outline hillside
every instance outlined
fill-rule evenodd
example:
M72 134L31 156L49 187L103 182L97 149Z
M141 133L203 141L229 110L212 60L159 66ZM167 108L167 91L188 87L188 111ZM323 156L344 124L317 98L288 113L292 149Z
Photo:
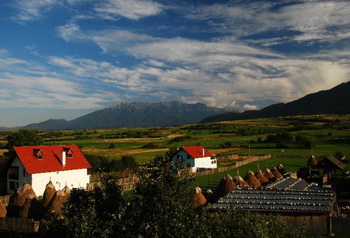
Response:
M297 100L287 103L281 103L272 105L259 110L246 111L241 113L234 112L230 112L206 118L200 122L202 123L220 121L224 121L248 119L272 117L282 116L303 115L330 114L350 114L350 82L346 82L348 83L343 83L329 90L319 91L319 92L307 95Z
M193 104L188 104L175 101L169 102L151 103L145 102L123 103L100 110L91 113L70 121L62 120L53 120L53 119L40 123L30 124L24 127L30 129L52 129L56 130L65 129L98 129L109 128L132 127L160 127L175 126L196 123L207 117L227 112L226 110L205 106L207 105L199 103Z

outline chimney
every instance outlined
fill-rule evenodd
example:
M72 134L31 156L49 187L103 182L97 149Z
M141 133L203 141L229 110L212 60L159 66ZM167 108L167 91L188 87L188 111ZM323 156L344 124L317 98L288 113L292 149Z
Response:
M61 157L62 166L65 167L66 165L66 152L64 151L62 151L62 159Z
M202 152L203 158L205 155L205 149L203 147Z

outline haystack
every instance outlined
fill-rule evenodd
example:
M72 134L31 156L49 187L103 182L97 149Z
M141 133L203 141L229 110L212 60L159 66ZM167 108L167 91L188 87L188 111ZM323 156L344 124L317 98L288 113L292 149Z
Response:
M218 199L218 197L216 193L214 195L214 192L210 189L209 189L202 195L204 195L207 201L207 202L212 203L216 202Z
M7 211L6 207L4 203L0 201L0 218L2 218L6 217L7 213Z
M203 194L202 195L202 190L198 187L197 186L194 190L195 195L194 196L194 202L193 206L194 208L205 205L207 201Z
M26 200L27 199L31 199L36 198L36 195L30 184L25 183L19 190L16 195L13 204L14 206L21 207L25 204Z
M317 165L318 161L316 160L315 156L312 155L308 160L307 162L307 166L313 167L313 166Z
M273 167L271 170L271 171L275 177L276 179L280 179L284 177L283 176L278 170L276 167Z
M236 185L233 179L230 175L226 174L221 180L217 187L216 192L218 197L222 197L231 192L236 188Z
M283 165L282 164L278 164L277 167L277 168L281 175L282 173L282 175L287 173L286 172L286 171Z
M64 192L60 190L57 190L55 194L51 201L50 205L49 206L49 210L53 213L60 214L62 209L63 205L67 198Z
M236 176L234 182L235 182L237 186L244 187L249 187L249 185L246 181L245 182L241 176Z
M68 186L65 186L62 190L65 194L68 199L69 195L70 197L71 191Z
M46 186L43 196L42 205L42 207L46 208L49 204L54 196L56 192L56 188L55 187L50 180L49 182Z
M255 174L255 176L259 181L261 184L262 185L264 185L270 181L263 175L263 174L261 170L257 170Z
M275 179L275 176L274 175L269 168L265 168L264 172L263 170L263 175L270 181Z
M244 179L249 185L250 186L254 188L258 188L261 187L261 184L259 180L255 177L254 173L250 170L249 170L246 175Z
M27 198L26 198L24 203L22 207L20 208L18 216L20 217L18 218L28 218L29 216L29 210L31 206L31 199Z

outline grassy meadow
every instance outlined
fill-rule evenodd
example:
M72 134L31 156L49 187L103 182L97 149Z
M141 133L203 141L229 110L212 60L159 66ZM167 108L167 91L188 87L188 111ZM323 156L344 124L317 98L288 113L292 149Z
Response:
M186 125L177 127L157 128L129 128L47 131L38 131L47 145L62 144L75 144L79 146L85 155L95 155L102 156L110 160L119 160L126 155L134 157L137 163L141 164L149 161L159 155L163 155L170 149L183 146L202 145L213 154L226 155L232 154L245 155L259 155L272 154L272 159L246 165L234 170L224 172L234 176L238 174L244 176L249 169L255 172L258 168L273 167L280 163L284 165L287 171L295 171L301 166L305 165L307 160L311 155L320 156L342 154L350 159L350 115L314 115L312 116L296 116L248 120ZM217 174L208 176L197 177L196 184L205 189L215 187L224 174ZM0 131L1 154L6 143L6 136L12 131ZM226 166L227 162L219 161L218 166Z

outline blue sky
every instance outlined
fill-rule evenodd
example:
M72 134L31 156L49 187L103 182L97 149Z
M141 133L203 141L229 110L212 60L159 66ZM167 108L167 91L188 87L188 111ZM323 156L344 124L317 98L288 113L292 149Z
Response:
M122 102L146 101L155 102L175 100L191 103L199 102L216 107L228 107L240 110L258 109L279 102L289 102L310 93L328 89L350 80L350 1L324 0L286 1L261 1L245 0L237 1L179 0L175 1L159 0L1 0L0 8L0 126L18 126L50 119L71 119Z

